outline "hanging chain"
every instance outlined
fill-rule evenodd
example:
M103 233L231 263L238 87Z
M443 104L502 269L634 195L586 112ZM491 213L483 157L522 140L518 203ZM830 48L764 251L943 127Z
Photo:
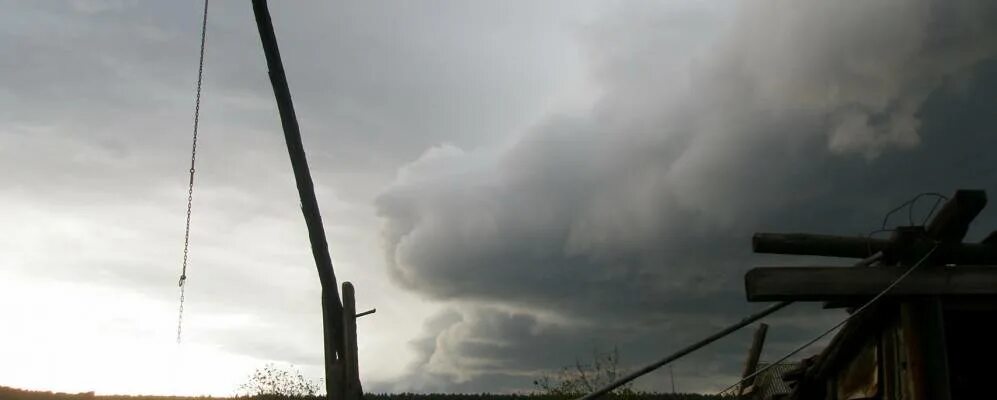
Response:
M201 30L201 36L198 74L196 86L194 118L193 127L193 135L187 199L187 205L184 242L182 266L182 271L179 280L178 285L180 289L179 308L177 328L177 343L179 344L181 340L181 333L182 325L186 277L186 271L188 263L189 249L190 227L196 155L200 105L204 62L206 29L208 6L208 0L205 0Z

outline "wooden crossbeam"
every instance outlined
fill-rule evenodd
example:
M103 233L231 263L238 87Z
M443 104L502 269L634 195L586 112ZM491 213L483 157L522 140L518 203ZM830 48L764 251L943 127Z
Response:
M965 236L973 219L980 213L987 203L987 197L985 192L981 190L958 190L951 199L946 202L926 228L928 235L937 240L948 242L960 242Z
M891 260L902 259L897 253L907 253L911 248L910 239L933 242L939 241L945 244L946 250L938 253L946 258L957 260L961 263L978 264L989 264L997 261L997 250L993 245L997 242L997 238L990 237L979 244L959 244L967 232L970 224L986 205L987 199L985 192L981 190L958 190L943 206L922 232L912 236L913 229L907 229L908 235L895 235L890 239L797 233L756 233L752 239L752 246L755 253L806 255L851 258L864 258L882 250Z
M890 240L856 236L843 236L797 233L756 233L752 238L752 250L757 253L807 255L850 258L866 258L877 252L885 250L890 244Z
M764 233L757 233L752 237L753 249L757 253L808 255L848 258L864 258L879 251L889 254L893 254L903 249L891 240L828 235L820 235L796 233L792 234ZM936 263L945 264L997 265L997 237L981 243L952 243L944 245L933 259ZM927 246L934 246L929 242Z
M745 276L745 287L748 301L852 301L875 296L907 270L902 267L879 267L861 268L814 266L810 267L761 267L750 270ZM910 274L886 295L893 296L913 296L936 295L956 296L965 295L997 295L997 266L964 266L957 267L924 266Z

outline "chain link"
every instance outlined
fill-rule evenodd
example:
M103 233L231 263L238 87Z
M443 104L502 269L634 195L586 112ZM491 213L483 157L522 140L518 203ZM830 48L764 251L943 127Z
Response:
M179 344L181 340L182 327L186 281L187 277L186 272L189 259L189 250L190 228L193 194L199 118L204 62L206 30L208 7L208 0L205 0L201 30L201 35L198 74L195 93L195 105L193 127L193 135L187 199L187 204L184 241L182 267L182 271L178 283L180 290L179 307L177 327L177 343Z

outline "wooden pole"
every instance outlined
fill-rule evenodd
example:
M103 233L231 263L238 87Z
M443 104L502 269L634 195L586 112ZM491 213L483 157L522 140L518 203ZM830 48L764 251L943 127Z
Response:
M362 398L362 389L359 377L358 358L358 350L356 324L355 289L350 282L344 282L342 287L343 305L344 348L346 351L346 356L344 362L344 400L358 400Z
M344 357L342 319L343 312L339 297L338 289L322 221L291 98L266 0L253 0L252 4L280 117L286 143L307 228L312 251L322 288L322 299L325 366L325 376L327 395L331 398L338 392L336 368L337 352L340 359Z
M888 240L865 237L857 237L796 233L756 233L752 238L752 250L757 253L807 255L850 258L866 258L880 251L886 250L890 243Z
M950 374L948 366L947 349L945 339L942 303L938 297L933 296L909 301L901 304L902 320L909 360L907 368L910 372L914 400L951 400Z
M752 385L756 377L752 377L757 367L768 329L768 325L764 323L761 323L755 332L748 356L742 376L743 381L738 391L738 396L743 395L746 388Z

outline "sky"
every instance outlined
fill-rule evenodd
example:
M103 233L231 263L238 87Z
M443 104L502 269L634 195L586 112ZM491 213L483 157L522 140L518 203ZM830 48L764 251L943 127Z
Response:
M365 390L377 392L511 392L531 390L535 377L616 348L624 368L647 364L765 305L745 301L742 274L756 265L849 262L752 255L749 246L752 232L810 232L861 236L881 227L883 214L918 193L995 188L997 168L989 153L997 143L997 5L987 1L878 0L869 2L769 1L344 1L271 2L270 8L316 188L337 276L357 287L357 308L378 310L358 321L359 362ZM0 200L0 385L32 389L111 394L232 394L254 369L269 363L296 366L314 380L322 375L320 291L250 3L220 0L210 4L182 343L175 338L202 2L78 1L0 2ZM747 329L677 362L673 370L679 391L714 391L737 381L751 338ZM800 303L774 316L762 360L777 358L843 318L842 313ZM966 239L978 240L997 227L997 212L984 210ZM639 379L638 389L671 389L666 370ZM909 219L921 218L931 205L918 203ZM897 216L887 226L907 224L909 217Z

